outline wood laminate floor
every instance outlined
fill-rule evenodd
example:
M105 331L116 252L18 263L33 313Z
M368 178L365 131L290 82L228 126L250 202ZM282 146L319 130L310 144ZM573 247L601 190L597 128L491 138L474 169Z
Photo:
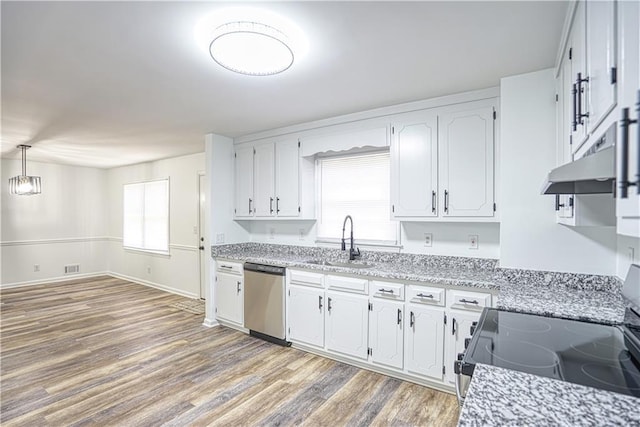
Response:
M51 284L3 290L0 294L1 325L0 334L0 421L3 426L81 426L85 425L158 426L218 425L223 426L282 426L286 425L339 426L393 425L398 426L455 426L459 414L454 396L289 348L277 346L224 327L207 328L202 325L203 317L169 306L186 298L108 276L57 284Z

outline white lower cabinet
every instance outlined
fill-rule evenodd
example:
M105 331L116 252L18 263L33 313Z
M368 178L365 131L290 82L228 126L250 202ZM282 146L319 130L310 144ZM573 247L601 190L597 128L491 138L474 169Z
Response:
M298 342L318 347L324 347L324 291L321 289L317 289L300 286L292 285L289 288L289 338L291 341Z
M244 285L242 264L217 262L215 297L216 307L216 318L239 325L243 325L244 303L244 292L243 294Z
M368 356L368 347L367 343L368 333L368 297L360 295L352 295L340 292L327 291L326 322L326 346L327 350L366 360Z
M371 362L399 369L403 369L404 341L404 304L400 302L377 299L373 299L371 303L369 333L369 343L371 350Z
M463 353L465 349L465 339L471 337L470 329L473 322L477 322L480 318L481 312L471 311L466 311L451 309L449 312L446 339L447 350L445 363L446 377L447 382L451 384L455 384L455 375L453 371L453 367L459 353Z
M441 381L443 379L444 339L445 326L444 322L445 313L443 308L424 306L413 304L407 304L407 340L406 365L407 371Z

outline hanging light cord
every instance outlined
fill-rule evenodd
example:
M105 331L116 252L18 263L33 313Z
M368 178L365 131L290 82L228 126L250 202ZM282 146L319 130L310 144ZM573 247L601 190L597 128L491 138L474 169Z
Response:
M17 146L21 149L22 155L22 175L24 176L28 175L26 173L26 151L29 147L30 149L32 147L28 145L21 145Z

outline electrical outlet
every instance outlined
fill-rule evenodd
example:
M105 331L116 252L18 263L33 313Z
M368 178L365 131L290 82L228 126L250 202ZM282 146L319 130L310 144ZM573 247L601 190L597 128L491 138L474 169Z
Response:
M305 230L303 229L299 229L299 240L303 241L304 239L305 241Z
M432 233L424 233L424 246L427 247L432 247Z
M37 264L36 263L33 267L33 271L35 272L39 272L40 270L40 266Z
M635 251L634 247L630 247L632 246L628 247L628 261L631 263L633 263L635 259Z
M216 235L216 244L223 244L225 240L225 235L224 233L220 233Z
M269 239L274 239L275 235L275 229L274 227L270 227L269 230Z
M478 239L478 235L469 235L469 249L478 249L479 245Z

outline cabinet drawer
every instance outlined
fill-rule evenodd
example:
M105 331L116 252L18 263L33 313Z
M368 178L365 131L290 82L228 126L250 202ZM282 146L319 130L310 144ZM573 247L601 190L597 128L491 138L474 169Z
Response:
M375 297L379 297L396 300L403 301L404 299L404 284L378 281L370 281L370 287L371 295Z
M482 311L483 307L491 307L491 294L487 293L481 293L464 291L450 290L449 303L451 308L474 311Z
M445 290L441 288L411 285L409 288L409 301L414 303L441 306L445 306Z
M339 290L349 292L363 294L368 294L368 280L364 279L348 277L327 275L326 277L328 288L329 289Z
M243 264L241 263L226 261L220 260L216 260L217 271L221 272L225 272L231 274L236 274L241 275L243 272Z
M322 288L324 285L324 275L322 274L304 271L296 270L289 270L290 278L290 284L296 284L306 286L318 287Z

